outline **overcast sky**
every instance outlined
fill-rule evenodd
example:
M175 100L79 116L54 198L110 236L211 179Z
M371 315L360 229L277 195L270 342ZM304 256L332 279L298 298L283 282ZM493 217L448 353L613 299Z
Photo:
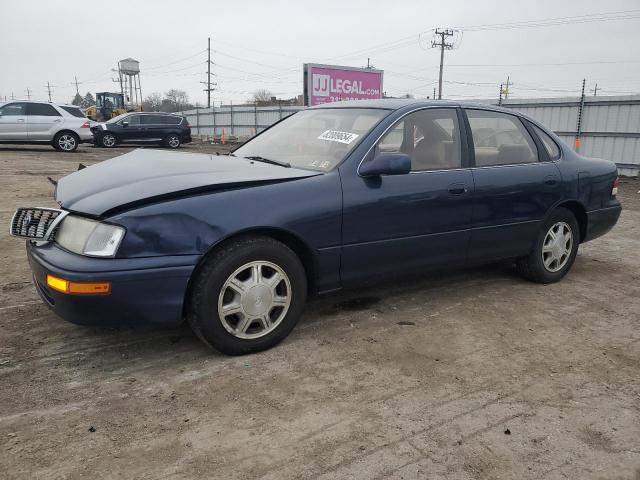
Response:
M385 70L384 89L390 96L410 93L418 97L431 96L438 77L439 51L429 48L433 27L457 28L454 50L445 53L445 98L490 98L498 96L499 84L511 75L511 97L543 97L579 94L581 80L586 77L589 89L597 82L601 95L640 93L640 2L636 0L602 2L589 0L516 2L492 1L359 0L287 1L138 0L99 2L68 0L3 0L0 21L0 97L26 98L28 87L33 99L47 99L46 81L53 85L53 101L70 102L75 92L74 75L81 83L80 92L118 91L111 70L121 58L132 57L140 61L143 95L175 88L186 90L192 103L207 104L201 81L205 81L207 36L211 36L217 88L213 95L214 103L245 102L257 88L266 88L283 99L302 93L302 63L307 62L365 66L369 56L374 67ZM502 25L542 20L536 27ZM623 18L618 20L596 21L589 14L606 14L603 18Z

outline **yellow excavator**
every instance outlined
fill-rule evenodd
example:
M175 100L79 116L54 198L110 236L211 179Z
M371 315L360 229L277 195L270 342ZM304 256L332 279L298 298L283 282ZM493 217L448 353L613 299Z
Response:
M129 111L125 106L123 95L120 93L100 92L96 94L96 105L88 107L85 111L88 118L95 121L103 122Z

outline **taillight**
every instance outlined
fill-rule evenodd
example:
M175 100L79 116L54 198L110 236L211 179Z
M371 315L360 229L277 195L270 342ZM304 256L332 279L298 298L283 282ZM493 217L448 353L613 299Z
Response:
M91 122L87 121L83 123L80 128L90 128L90 123Z
M616 179L614 181L611 195L614 196L616 196L618 192L619 181L619 177L616 177Z

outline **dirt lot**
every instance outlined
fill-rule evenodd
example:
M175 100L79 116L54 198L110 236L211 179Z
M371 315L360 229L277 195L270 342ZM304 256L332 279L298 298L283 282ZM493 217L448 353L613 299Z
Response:
M518 479L640 479L640 193L640 181L624 180L620 196L626 209L612 234L581 247L574 269L562 283L543 287L517 278L509 265L495 265L361 291L346 292L313 300L297 329L282 345L268 352L240 358L223 357L206 349L186 327L174 330L107 329L79 327L60 320L41 304L31 283L22 241L0 236L2 276L0 295L0 466L2 478L207 478ZM84 146L75 154L60 154L47 147L4 147L0 147L0 224L7 226L15 206L53 205L47 174L55 178L117 153ZM189 146L184 151L211 148Z

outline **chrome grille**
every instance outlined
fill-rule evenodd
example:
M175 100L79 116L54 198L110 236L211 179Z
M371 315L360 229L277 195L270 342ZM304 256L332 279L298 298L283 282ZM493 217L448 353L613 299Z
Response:
M54 233L57 226L67 213L62 210L46 208L20 208L16 210L11 222L10 233L14 236L39 240L49 240Z

